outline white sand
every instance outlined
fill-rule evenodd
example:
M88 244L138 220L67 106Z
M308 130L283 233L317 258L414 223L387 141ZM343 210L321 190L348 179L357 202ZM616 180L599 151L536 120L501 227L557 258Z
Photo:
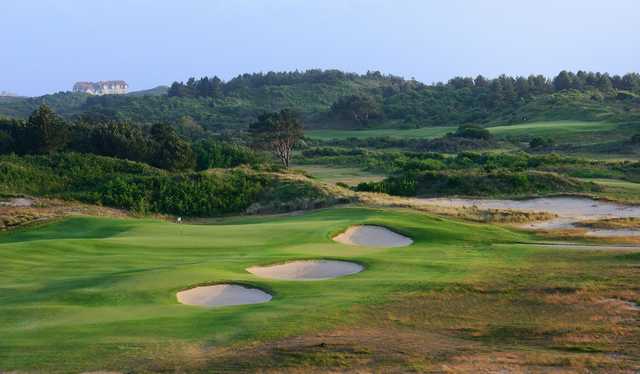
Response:
M476 207L480 209L493 209L535 212L548 212L557 215L557 217L546 221L526 224L520 226L536 230L563 229L571 229L576 228L575 224L581 221L619 218L640 217L640 206L634 205L627 205L610 202L577 197L550 197L548 198L538 198L523 200L471 199L443 198L415 199L420 203L426 205L434 205L448 207ZM617 230L591 229L585 235L590 236L596 236L609 237L614 236L623 237L640 235L640 230L627 229Z
M255 288L248 288L240 285L224 284L217 284L219 285L202 286L183 291L177 293L177 298L180 303L190 305L194 305L208 307L215 307L237 305L262 303L270 301L272 297L271 295Z
M640 311L640 305L636 304L636 303L624 300L611 298L607 298L609 299L604 299L600 302L605 303L607 303L619 306L623 309L633 311Z
M386 228L380 226L364 225L357 226L352 226L344 232L334 237L333 240L344 244L371 247L384 248L401 247L410 245L414 242L412 239L396 233Z
M31 199L27 198L13 198L5 200L0 200L0 206L13 207L31 207L34 203L35 202Z
M256 266L245 269L249 272L261 277L286 280L324 280L357 273L365 269L357 263L343 261L321 260L311 260L309 261L295 261L269 266Z

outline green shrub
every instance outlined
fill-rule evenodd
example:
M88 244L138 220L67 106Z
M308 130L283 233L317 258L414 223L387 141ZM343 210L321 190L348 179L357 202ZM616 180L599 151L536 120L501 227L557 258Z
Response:
M402 196L449 196L453 195L468 196L480 196L533 195L559 193L573 193L599 191L599 187L592 183L582 182L575 179L552 173L536 172L511 172L507 171L489 172L427 172L390 177L380 182L360 183L356 189L360 191L381 192Z

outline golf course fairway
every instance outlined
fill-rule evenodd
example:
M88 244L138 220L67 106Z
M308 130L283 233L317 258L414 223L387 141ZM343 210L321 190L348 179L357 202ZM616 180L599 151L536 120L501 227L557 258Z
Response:
M432 365L435 359L412 349L441 350L462 348L476 352L537 350L560 362L580 363L580 351L590 352L593 365L610 365L597 361L599 352L619 354L622 360L637 353L637 347L615 340L599 343L562 337L573 327L588 334L611 330L608 320L590 319L601 297L615 298L622 292L633 299L636 294L623 287L638 280L639 254L534 247L526 244L536 240L532 235L495 226L460 222L410 211L347 207L321 210L300 215L269 217L232 217L210 225L173 224L166 221L77 217L30 229L0 234L0 371L76 372L106 370L143 372L180 370L210 372L213 367L251 371L265 364L276 368L306 366L325 368L341 367L340 356L350 362L352 354L366 361L369 356L387 357L382 350L402 343L405 332L425 331L421 339L437 336L437 349L426 340L389 361L388 365ZM335 351L280 353L277 359L245 360L219 357L221 348L248 343L263 344L296 336L303 337L337 329L353 331L385 330L390 344L347 350L336 356ZM252 266L315 259L342 260L363 264L364 272L328 280L305 282L260 278L244 270ZM260 288L274 297L267 303L207 309L178 303L176 293L186 288L226 282ZM351 246L334 242L331 238L352 225L377 225L400 231L415 242L409 247L392 249ZM572 296L588 294L583 310L568 310L582 301L554 302L555 292ZM444 344L454 337L459 341L448 348ZM561 361L577 354L577 361Z

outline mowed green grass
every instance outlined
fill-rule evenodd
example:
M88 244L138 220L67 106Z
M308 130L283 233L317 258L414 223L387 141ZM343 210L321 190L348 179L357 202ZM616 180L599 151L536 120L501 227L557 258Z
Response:
M488 254L470 250L473 243L522 239L520 235L501 229L448 222L410 213L347 208L323 211L298 217L233 219L233 224L207 225L178 225L160 221L75 218L37 229L0 236L0 370L33 369L68 371L118 367L123 356L143 354L157 345L196 341L212 344L225 344L248 339L269 339L326 328L351 318L347 311L353 304L382 302L387 293L425 282L448 282L481 275L488 267L505 265ZM333 280L314 282L277 281L257 278L244 270L251 265L271 263L302 258L331 258L350 259L363 263L368 269L363 273ZM275 298L267 304L231 307L210 310L177 304L175 293L183 288L202 283L224 281L247 282L271 291ZM361 248L333 243L331 236L350 225L364 222L385 224L413 237L417 244L407 248L386 250ZM520 256L515 253L509 261Z
M426 127L415 129L382 129L360 130L338 130L334 129L318 130L311 130L305 131L305 136L314 139L324 140L357 138L362 139L379 137L428 139L440 137L450 132L455 131L457 127L453 126L446 126L442 127Z
M264 341L330 329L335 326L357 322L362 307L381 305L390 297L454 285L481 283L499 280L508 284L512 276L517 284L527 287L527 278L518 277L521 272L534 266L536 275L545 268L541 261L555 262L554 251L514 244L533 239L528 235L493 226L463 223L403 210L385 210L347 207L323 210L298 216L232 218L215 225L181 225L155 220L125 220L101 218L73 218L39 228L0 235L0 371L39 370L46 372L79 372L85 370L125 370L150 364L165 352L186 343L214 347L257 341ZM365 272L332 280L304 282L261 279L244 270L253 265L312 258L327 258L357 261L366 267ZM274 296L273 301L264 304L208 309L177 304L175 293L196 284L225 281L249 283L270 291ZM415 243L409 247L390 249L374 249L336 244L330 237L351 225L363 223L385 225L414 239ZM582 266L578 259L588 257L590 266L608 256L566 251L557 255L577 269ZM638 261L637 256L610 261ZM570 281L576 285L580 279L574 274ZM535 266L528 261L536 257Z
M514 137L520 137L525 136L530 138L535 136L546 137L552 137L556 142L560 142L572 140L582 140L585 138L591 140L592 137L600 134L612 132L619 128L618 124L603 122L569 121L549 121L547 122L535 122L503 126L489 127L489 131L500 138L509 136ZM604 139L595 139L601 141Z
M510 125L487 127L491 132L499 138L512 137L532 137L537 136L552 137L557 141L578 140L591 141L597 136L603 134L610 134L619 128L618 124L603 122L571 121L544 121ZM389 137L396 138L410 138L429 139L439 137L456 130L456 125L446 127L428 127L408 130L396 129L350 130L315 130L307 131L306 135L311 138L323 140L357 138Z

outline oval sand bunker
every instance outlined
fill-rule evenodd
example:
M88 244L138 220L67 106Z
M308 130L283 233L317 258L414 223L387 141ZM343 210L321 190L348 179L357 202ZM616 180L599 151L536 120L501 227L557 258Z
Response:
M361 225L357 226L352 226L344 232L332 238L336 241L344 244L362 246L382 248L387 248L408 246L413 243L412 239L396 233L386 228L380 226L366 225Z
M238 285L228 284L217 284L219 285L203 286L197 287L183 291L177 293L177 298L179 302L183 304L201 306L211 308L216 307L238 305L263 303L271 300L272 296L264 291L254 288L250 288Z
M247 271L261 277L286 280L324 280L357 273L361 272L364 268L360 264L344 261L322 260L311 260L309 261L295 261L269 266L256 266L248 268Z

